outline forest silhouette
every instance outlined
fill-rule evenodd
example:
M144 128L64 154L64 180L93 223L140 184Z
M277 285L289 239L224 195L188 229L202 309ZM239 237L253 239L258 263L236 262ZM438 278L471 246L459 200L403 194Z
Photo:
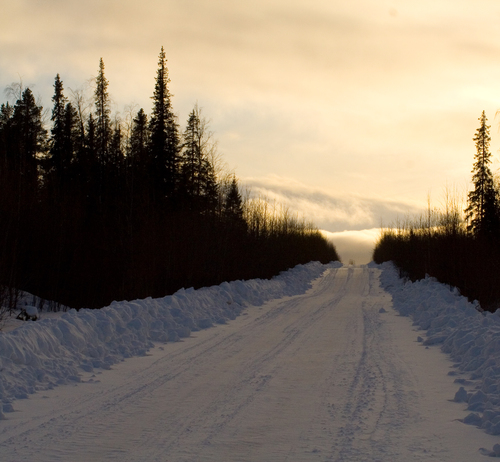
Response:
M104 63L101 58L93 96L90 103L79 90L67 98L59 73L55 78L50 128L43 123L43 109L36 101L31 89L15 84L9 88L15 96L15 104L3 103L0 109L0 272L3 301L11 307L15 306L17 293L21 289L71 307L102 307L115 300L165 296L183 287L201 287L237 279L268 278L298 264L316 260L324 263L339 259L335 249L314 226L285 209L262 198L243 197L238 179L218 166L220 159L207 122L196 104L191 112L182 132L173 110L165 54L162 46L159 57L151 115L141 109L126 122L112 115Z

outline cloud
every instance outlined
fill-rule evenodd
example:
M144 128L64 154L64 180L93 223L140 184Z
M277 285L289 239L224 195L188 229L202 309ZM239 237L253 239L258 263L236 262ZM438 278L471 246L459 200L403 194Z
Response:
M418 215L426 210L417 204L395 200L379 199L375 197L367 197L357 196L351 193L338 194L306 185L296 180L274 176L268 176L261 178L243 178L243 186L249 188L251 197L261 196L284 206L308 220L312 220L318 228L331 232L337 232L347 230L360 230L379 227L383 225L388 225L407 215Z

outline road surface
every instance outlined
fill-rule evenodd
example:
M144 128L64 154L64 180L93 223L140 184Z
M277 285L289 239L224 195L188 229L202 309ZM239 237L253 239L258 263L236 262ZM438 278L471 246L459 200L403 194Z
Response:
M484 460L477 450L480 446L491 447L498 440L457 420L465 416L463 405L449 401L458 388L447 374L451 364L437 348L427 349L417 342L409 319L398 316L391 307L391 297L380 288L378 268L346 267L327 270L306 294L275 300L260 307L250 307L236 321L193 334L182 342L159 345L146 357L130 359L101 374L82 374L82 384L58 387L15 403L17 412L8 414L8 421L0 422L0 461L159 461L163 462L224 461L350 461L465 461Z

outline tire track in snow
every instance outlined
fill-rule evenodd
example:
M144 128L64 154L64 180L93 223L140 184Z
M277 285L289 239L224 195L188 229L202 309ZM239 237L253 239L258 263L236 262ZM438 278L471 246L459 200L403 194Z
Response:
M257 318L252 326L248 326L244 333L238 335L235 342L234 336L227 337L217 345L218 349L231 350L238 346L239 342L250 341L259 335L254 333L270 327L276 322L282 330L283 336L261 352L251 358L249 362L243 363L242 369L246 372L239 377L238 383L232 383L229 391L222 394L204 409L197 413L195 421L206 416L212 422L210 430L205 438L199 443L203 446L210 446L213 440L230 425L230 423L252 403L256 395L262 392L275 374L280 370L281 365L275 361L282 353L296 343L308 327L319 321L324 314L324 307L319 307L295 318L291 315L307 302L308 294L295 299L287 300L276 305L272 310ZM332 288L322 278L316 290L323 293ZM290 316L287 325L283 329L283 316ZM167 451L179 441L175 441L166 446ZM191 428L192 424L183 425ZM340 280L334 279L338 285ZM340 285L344 284L341 279Z
M204 444L210 444L210 441L232 420L247 406L252 402L256 394L262 391L274 375L278 373L282 366L279 362L275 363L278 357L288 348L299 348L295 345L300 342L300 337L304 335L311 326L321 321L325 314L325 305L320 305L315 309L302 315L296 319L289 325L283 329L284 337L271 349L253 361L249 368L251 372L250 382L257 381L258 385L254 392L247 396L244 402L235 405L234 412L226 416L224 420L209 437L205 440ZM261 329L265 325L269 323L271 319L278 319L278 313L282 316L293 310L295 310L307 302L308 295L305 295L293 301L283 302L280 306L268 313L256 324L255 328ZM324 281L330 280L323 277L318 288L316 288L315 297L319 293L324 293L330 289L331 291L331 286ZM344 286L348 282L349 276L346 282L339 278L333 279L337 285ZM240 384L242 389L249 382L248 378L243 378ZM235 402L241 401L238 391L234 395ZM341 296L341 290L337 287L338 298ZM262 370L266 370L266 375L262 374ZM270 363L271 365L270 369L267 369ZM227 404L227 398L223 401ZM331 304L331 300L327 303Z
M415 377L407 370L393 347L389 333L384 327L379 311L384 305L377 296L372 301L368 296L363 302L361 308L362 315L358 329L362 331L362 345L355 345L356 335L349 336L354 340L343 354L350 359L358 355L359 359L356 364L343 362L340 367L347 371L345 379L346 389L343 407L341 411L341 424L336 436L332 454L327 460L352 462L363 461L409 460L407 450L403 450L401 429L410 422L417 419L412 403L415 399ZM379 287L374 271L369 271L368 282L363 293L367 295L378 295L383 292ZM412 460L427 460L428 454L422 459L418 454L412 454Z

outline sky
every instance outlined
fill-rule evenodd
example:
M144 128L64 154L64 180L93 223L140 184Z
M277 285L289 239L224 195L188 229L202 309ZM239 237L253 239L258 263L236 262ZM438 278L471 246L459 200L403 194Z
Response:
M195 102L203 109L226 165L254 195L262 195L280 203L314 223L333 239L344 262L368 263L380 226L387 226L399 218L424 212L430 196L433 206L439 207L448 188L466 197L475 150L473 139L483 109L491 125L493 170L500 168L499 118L494 117L500 106L500 5L499 0L346 0L255 0L251 2L227 0L0 0L3 22L0 32L0 88L21 80L39 96L44 107L50 110L55 74L60 73L66 92L89 89L89 83L96 74L102 56L114 110L123 117L141 107L150 114L160 46L165 47L173 106L182 129Z

